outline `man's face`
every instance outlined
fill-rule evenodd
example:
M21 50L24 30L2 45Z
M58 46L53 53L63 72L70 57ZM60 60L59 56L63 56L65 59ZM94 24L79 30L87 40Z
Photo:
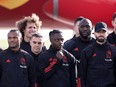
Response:
M94 33L95 36L97 41L102 43L103 42L106 40L107 36L107 32L105 30L101 30L99 31Z
M27 23L27 26L25 27L24 34L25 37L29 38L37 31L37 27L36 27L35 23Z
M91 29L89 28L92 28L88 25L82 24L84 25L81 25L79 29L80 35L82 37L86 39L86 37L87 39L89 35L90 37L91 33Z
M92 28L92 24L90 20L88 19L84 19L80 21L79 26L79 32L81 37L85 39L88 39L86 38L90 37Z
M54 48L58 50L60 50L62 48L64 39L62 33L57 33L53 35L52 35L50 39L51 43L53 47Z
M116 28L116 17L112 22L112 24L115 30Z
M30 41L31 51L36 54L40 53L42 50L43 44L44 46L43 38L41 37L37 37L33 36Z
M8 43L10 48L16 48L20 47L21 38L18 34L17 32L11 32L9 33L8 34Z

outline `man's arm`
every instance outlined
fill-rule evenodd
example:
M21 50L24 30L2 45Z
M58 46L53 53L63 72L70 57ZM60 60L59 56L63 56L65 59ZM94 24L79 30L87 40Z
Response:
M116 78L116 49L112 52L114 52L114 72L115 80ZM116 85L116 80L115 81L115 87Z
M64 43L63 48L69 52L71 52L73 48L73 46L75 42L71 39L69 40L68 40Z
M76 87L76 72L75 74L76 70L76 66L75 68L76 60L75 58L72 54L70 57L71 62L70 63L70 80L71 86L69 87Z
M39 75L38 76L42 78L46 79L53 75L57 69L57 68L59 65L61 61L60 58L58 57L59 54L57 53L56 56L53 58L49 56L49 54L42 54L39 56L39 58L38 58L38 72L39 72ZM47 58L47 57L50 57L50 58ZM47 55L48 55L48 56Z
M81 83L81 87L85 87L86 82L87 70L87 66L88 68L87 64L87 60L85 51L82 51L82 53L80 59L80 75Z
M34 60L32 56L28 56L27 58L30 59L29 63L30 61L28 71L28 77L30 85L30 87L34 87L35 79L35 71ZM29 58L29 57L30 57L31 58Z

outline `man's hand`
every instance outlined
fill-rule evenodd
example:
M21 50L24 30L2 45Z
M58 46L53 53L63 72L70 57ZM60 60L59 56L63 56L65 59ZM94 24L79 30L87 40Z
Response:
M62 59L64 55L62 51L61 50L57 52L56 57L60 59Z

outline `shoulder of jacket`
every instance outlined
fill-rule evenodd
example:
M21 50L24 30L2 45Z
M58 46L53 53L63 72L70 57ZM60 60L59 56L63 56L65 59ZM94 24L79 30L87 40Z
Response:
M26 51L21 49L21 54L27 59L33 58L31 54L30 54Z
M107 38L112 38L114 36L114 32L113 32L109 34Z
M110 44L109 45L111 49L111 50L115 50L116 52L116 47Z
M72 50L75 43L74 39L70 39L70 40L65 43L64 42L63 48L70 52Z
M47 50L43 51L42 53L40 53L39 57L40 57L43 56L41 57L49 55L51 53Z
M64 44L65 45L71 45L76 41L73 39L69 39L71 40L67 40Z
M72 54L67 51L68 50L63 49L63 52L66 57L75 59L75 58Z
M21 48L21 52L24 53L28 53L28 52L22 49Z
M93 50L94 46L93 42L92 44L88 45L87 47L82 50L84 51L89 51Z

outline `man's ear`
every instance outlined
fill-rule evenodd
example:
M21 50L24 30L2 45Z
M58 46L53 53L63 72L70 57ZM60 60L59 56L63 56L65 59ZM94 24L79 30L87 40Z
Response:
M96 32L93 33L96 38Z
M93 27L91 27L91 31L93 31Z
M111 22L113 26L114 24L113 20L112 22Z

